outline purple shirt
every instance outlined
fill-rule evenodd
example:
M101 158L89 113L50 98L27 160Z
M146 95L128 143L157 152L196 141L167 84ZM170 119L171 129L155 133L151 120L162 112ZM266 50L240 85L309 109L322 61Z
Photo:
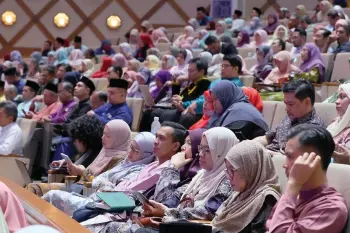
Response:
M56 113L51 114L52 123L64 123L67 119L68 114L73 111L77 104L73 98L70 102L61 105L61 106L57 111Z

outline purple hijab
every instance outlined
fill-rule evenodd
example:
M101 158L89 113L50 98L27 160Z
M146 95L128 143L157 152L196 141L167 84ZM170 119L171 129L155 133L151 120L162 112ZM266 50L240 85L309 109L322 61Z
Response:
M249 44L250 42L250 36L248 32L243 30L240 33L242 37L242 40L241 41L237 43L237 47L239 48L244 46L245 44Z
M168 81L170 81L172 76L170 72L166 70L161 70L155 75L154 80L159 79L160 81L163 85ZM161 89L161 88L156 87L156 89L154 89L151 93L152 98L154 99L158 96Z
M307 48L308 52L308 59L305 61L300 65L300 69L304 72L308 72L313 68L317 67L319 70L320 75L318 83L319 82L323 83L325 71L325 67L319 48L313 43L306 43L305 46Z
M271 13L267 16L270 17L270 16L273 17L274 22L271 24L267 25L264 29L268 34L273 34L275 30L279 25L278 17L277 14L273 13Z
M198 147L201 141L202 135L206 130L207 129L198 128L200 129L190 130L188 131L191 142L192 155L193 159L191 163L187 164L184 168L180 169L180 178L181 182L187 182L193 178L201 168L199 164L199 156Z

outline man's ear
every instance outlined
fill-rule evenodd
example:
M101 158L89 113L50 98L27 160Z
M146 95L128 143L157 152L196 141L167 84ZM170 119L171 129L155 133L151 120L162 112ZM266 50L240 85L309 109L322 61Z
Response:
M173 150L175 152L177 152L181 146L179 142L176 142L172 144L174 145Z

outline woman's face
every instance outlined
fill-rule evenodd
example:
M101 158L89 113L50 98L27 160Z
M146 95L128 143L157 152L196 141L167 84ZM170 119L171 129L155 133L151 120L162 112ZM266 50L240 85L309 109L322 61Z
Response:
M136 79L139 85L144 85L145 84L145 80L141 77L137 76Z
M232 188L237 192L242 192L246 189L247 183L241 176L233 166L226 160L225 159L226 171L226 175L230 182Z
M199 148L199 163L201 168L206 170L209 171L213 168L214 164L212 159L210 149L205 135L203 135L201 141Z
M224 28L221 24L217 23L216 26L216 33L219 34L223 33L224 32Z
M130 43L135 44L137 43L137 36L133 35L131 35L129 41L130 39Z
M48 61L51 63L55 61L55 57L53 56L48 56Z
M167 60L166 56L163 56L162 58L161 67L163 70L167 70L168 69L167 66Z
M295 8L297 9L295 11L297 15L300 15L301 11L299 8Z
M339 116L342 117L346 112L350 103L350 99L344 91L345 90L341 89L340 90L338 94L338 98L335 103L336 103L336 109Z
M128 151L129 151L127 157L127 158L130 162L134 162L138 161L142 159L142 154L140 150L140 148L136 142L135 140L132 140L130 144L130 147Z
M286 63L286 62L275 59L274 64L275 62L275 67L276 65L281 73L286 73L288 69L288 67Z
M304 46L301 51L301 58L303 61L307 61L309 56L308 53L308 49Z
M214 110L216 114L221 115L224 111L222 110L224 110L222 105L221 103L214 93L211 93L212 101L213 99Z
M82 72L85 72L87 70L86 65L83 61L81 64L81 68Z
M210 117L212 116L214 112L214 108L213 104L209 98L205 98L204 100L203 107L203 111L206 116Z
M319 4L320 8L320 12L321 10L324 14L327 10L327 9L325 5L326 4L321 3Z
M277 36L279 40L280 39L283 40L285 36L286 31L285 30L283 27L280 27L277 32Z
M262 63L264 60L264 53L262 51L258 50L256 52L257 57L256 55L257 59L258 64L259 63Z
M104 128L104 130L102 138L102 143L104 148L107 149L112 149L113 145L113 140L112 133L106 125Z
M188 159L193 158L192 152L192 148L190 136L187 136L185 140L185 142L183 146L181 147L181 151L185 153L185 158Z
M281 51L282 47L281 47L279 42L278 40L274 40L272 44L271 43L271 48L273 52L273 54L276 54Z
M268 24L270 25L274 23L274 18L272 16L268 16Z
M242 41L243 37L241 33L239 33L237 38L237 42L240 43Z
M31 60L28 65L28 67L29 71L34 72L35 68L35 66Z
M261 37L257 32L256 34L255 32L254 37L256 44L261 44Z
M129 60L128 65L128 69L129 71L133 70L133 66L131 62Z
M183 65L185 61L184 57L182 53L179 53L176 59L177 59L177 61L179 65Z

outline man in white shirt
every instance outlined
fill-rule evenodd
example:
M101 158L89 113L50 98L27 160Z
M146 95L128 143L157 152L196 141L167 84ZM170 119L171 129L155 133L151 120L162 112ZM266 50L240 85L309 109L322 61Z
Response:
M29 80L28 79L23 89L22 98L23 96L23 102L19 104L17 108L18 112L18 118L24 118L26 114L30 111L30 109L33 99L36 95L40 87L36 82ZM38 104L35 104L34 112L37 112L38 110Z
M22 131L20 127L16 124L17 116L17 106L12 102L8 101L0 102L0 155L6 156L11 154L22 155Z
M235 10L234 12L232 26L231 30L238 35L239 32L244 28L245 24L245 20L241 18L242 16L242 11L238 10Z

